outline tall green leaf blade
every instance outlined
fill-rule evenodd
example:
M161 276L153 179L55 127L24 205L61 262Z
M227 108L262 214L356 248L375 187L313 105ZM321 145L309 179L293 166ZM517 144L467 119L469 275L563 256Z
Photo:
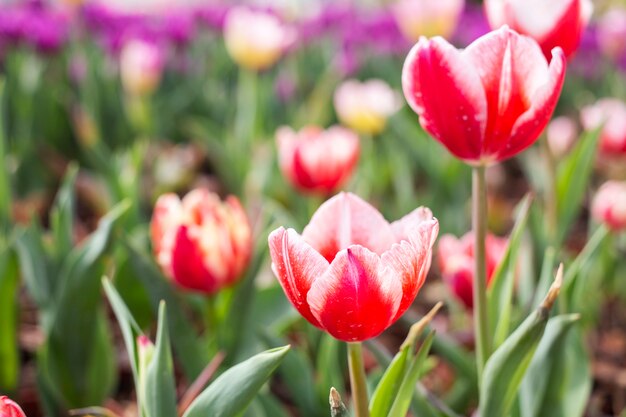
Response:
M519 212L504 255L500 264L495 272L489 287L488 296L488 307L489 321L492 326L492 334L494 334L494 347L498 347L508 335L510 322L510 317L517 261L521 242L524 230L525 230L532 201L531 196L527 195L519 205Z
M57 194L52 208L50 214L51 229L53 234L54 248L54 252L58 258L62 258L65 254L70 252L73 246L73 229L75 206L75 198L74 187L78 171L78 165L71 164L68 169L62 184Z
M399 351L394 357L392 361L386 369L373 394L369 405L371 417L387 417L400 386L404 378L407 368L407 360L409 348L408 346Z
M177 415L176 394L176 389L174 379L174 375L166 313L165 303L161 302L159 312L157 338L154 354L150 363L146 371L145 390L143 394L144 405L147 417L171 417Z
M19 275L16 261L14 256L7 246L0 250L0 318L0 361L0 391L7 392L14 391L17 387L20 362L18 344L18 301L17 292L19 284Z
M546 327L545 333L538 347L520 387L520 417L581 417L584 411L588 396L590 387L588 360L583 350L583 357L578 356L577 334L573 333L575 323L579 320L579 315L561 315L550 319Z
M183 417L236 417L245 410L260 389L269 379L274 371L280 364L289 350L289 345L263 352L227 370L197 397L184 414Z
M21 274L29 293L39 308L42 314L42 327L47 328L46 312L51 301L56 284L55 275L56 269L48 259L46 251L42 243L42 231L36 224L32 224L29 228L21 231L18 235L15 245L18 256Z

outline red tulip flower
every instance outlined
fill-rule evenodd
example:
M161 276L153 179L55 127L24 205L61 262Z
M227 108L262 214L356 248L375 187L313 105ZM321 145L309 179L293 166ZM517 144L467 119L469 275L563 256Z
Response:
M251 231L246 215L237 198L230 195L223 203L218 196L204 189L196 189L187 194L182 200L174 194L161 195L156 204L151 224L151 236L157 261L168 276L183 288L209 294L215 293L224 287L234 284L247 266L251 251Z
M0 417L27 417L19 405L10 399L6 396L0 396Z
M358 161L360 146L358 135L350 130L336 125L324 131L320 127L308 126L297 132L287 127L281 127L276 134L280 168L284 176L297 188L303 191L329 195L345 183L352 173Z
M454 295L469 309L473 308L474 255L474 234L470 231L460 239L448 234L441 237L438 244L437 258L442 277ZM508 239L497 237L488 233L486 241L486 253L487 281L489 285L496 269L502 260L508 244Z
M530 38L520 35L506 26L479 38L464 50L458 50L442 38L421 39L410 52L405 61L402 77L403 90L408 103L419 116L422 127L447 148L455 156L473 165L486 165L507 159L519 153L534 143L549 122L562 88L565 74L566 59L560 47L553 50L553 58L549 65L536 42Z
M591 212L593 217L600 222L606 224L611 230L616 231L626 230L626 182L608 181L599 188L593 200Z
M302 316L315 326L326 331L337 339L349 342L363 341L377 336L398 319L412 303L423 283L430 266L432 247L438 232L438 223L428 208L418 208L400 220L389 224L377 210L354 194L340 193L320 206L301 235L292 229L278 228L269 235L269 244L273 270L290 301Z
M506 24L514 30L522 34L532 37L540 44L545 56L549 58L552 50L556 47L562 48L566 56L571 56L577 49L584 31L594 9L590 0L484 0L485 10L489 22L492 28L496 29Z

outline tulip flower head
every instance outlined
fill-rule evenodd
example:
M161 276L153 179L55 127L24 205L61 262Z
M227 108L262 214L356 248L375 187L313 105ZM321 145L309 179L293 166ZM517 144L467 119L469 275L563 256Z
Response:
M438 232L438 223L428 208L420 207L396 222L389 224L377 210L354 194L340 193L321 205L301 235L292 229L278 228L269 235L269 244L273 271L284 290L287 297L302 316L314 325L340 340L350 342L361 341L376 337L397 320L411 305L423 283L430 267L432 248Z
M157 200L151 224L151 236L156 258L166 275L183 288L208 294L214 294L222 288L234 284L242 274L248 263L251 251L251 231L246 215L237 198L230 195L225 201L221 201L218 196L204 189L195 189L186 195L182 200L174 194L164 194Z
M497 29L503 25L507 25L517 32L532 37L540 44L545 56L548 60L554 47L561 47L567 56L571 56L576 50L593 11L591 0L485 0L484 4L487 17L492 28Z
M0 417L27 417L19 405L10 399L6 396L0 396Z
M334 126L326 130L312 126L303 128L298 133L287 127L280 127L276 134L276 139L279 156L279 165L282 172L292 185L303 191L328 195L341 186L351 175L358 160L360 149L359 137L352 131L342 127Z
M557 157L562 157L570 150L578 135L576 123L569 117L565 116L561 116L553 119L548 125L546 132L547 139L551 152Z
M422 36L428 37L439 36L447 38L451 36L456 28L466 0L399 0L392 7L392 11L399 28L407 39L413 42L417 41Z
M626 230L626 182L612 181L608 181L599 188L593 200L591 211L593 218L600 222L606 224L612 231L621 231Z
M441 37L429 39L423 38L413 47L405 61L402 76L403 91L408 103L419 116L422 127L459 159L473 165L487 165L510 158L532 145L548 123L556 105L564 80L566 60L560 48L554 49L552 61L548 64L536 42L530 38L520 35L506 26L479 38L463 50L458 50Z
M138 39L129 40L123 47L120 56L120 74L123 87L126 92L131 95L140 97L150 95L156 90L160 83L164 66L164 56L163 51L156 43Z
M373 79L362 83L356 80L347 80L338 87L334 95L334 106L340 121L350 128L361 133L374 135L382 132L387 122L387 118L399 109L401 105L399 95L387 85L383 80Z
M593 130L601 127L599 142L599 148L600 152L606 155L619 156L626 156L626 103L614 98L605 98L599 100L593 105L583 108L581 112L581 120L583 127L587 130Z
M459 238L449 234L443 236L439 239L437 258L443 280L448 286L453 294L469 309L473 308L474 255L474 234L470 232ZM497 237L488 233L486 240L486 252L487 284L489 285L496 269L502 260L508 244L508 239Z
M232 59L238 64L245 68L252 70L261 70L269 68L276 63L283 53L295 40L295 31L282 23L278 17L269 13L258 11L253 11L245 6L231 8L226 16L224 24L224 36L227 50Z
M615 7L610 10L601 17L597 23L597 38L599 47L603 53L613 60L617 60L626 55L626 8L621 8Z

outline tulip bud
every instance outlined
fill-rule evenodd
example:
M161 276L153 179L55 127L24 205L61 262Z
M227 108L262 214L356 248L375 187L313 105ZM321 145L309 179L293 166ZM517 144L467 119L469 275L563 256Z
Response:
M461 239L449 234L441 237L438 246L438 262L443 280L448 286L453 294L469 309L473 308L474 255L474 233L468 232ZM495 271L502 260L508 244L508 239L497 237L488 233L486 241L486 253L487 285L491 282Z
M547 139L551 152L558 158L564 156L571 148L577 137L577 130L576 123L570 118L565 116L561 116L553 119L548 125L546 133L547 133Z
M599 142L599 149L603 154L617 156L626 156L626 103L614 98L606 98L598 100L594 105L584 107L581 111L581 121L584 128L589 131L597 129L601 127Z
M6 396L0 396L0 417L27 417L19 405L10 399Z
M356 80L349 80L342 83L334 93L334 104L338 117L343 124L361 133L375 135L383 131L389 116L399 109L401 105L399 95L394 91L382 80L373 79L362 83Z
M151 340L146 335L139 335L136 342L137 347L138 361L137 365L138 369L138 386L136 387L138 395L141 399L140 403L145 400L147 383L146 382L147 377L146 373L155 351L155 347Z
M224 24L224 35L226 48L230 56L238 65L251 70L261 70L266 69L274 65L282 55L285 49L293 43L295 38L295 32L280 21L275 15L263 12L255 11L245 7L234 7L227 14Z
M563 85L566 62L561 48L555 48L549 65L535 41L504 26L479 38L463 50L458 50L442 38L422 39L413 47L406 59L402 75L402 84L405 97L412 108L418 115L423 128L458 158L470 164L486 166L513 157L534 143L548 123L555 107Z
M360 149L359 137L353 132L343 127L334 126L326 130L317 127L309 126L297 132L287 127L282 127L277 131L276 136L280 168L283 174L292 185L303 191L325 194L329 194L341 186L351 175L358 160Z
M421 207L392 223L387 222L377 210L354 194L340 193L320 206L300 236L294 229L278 228L270 234L269 241L272 269L289 300L302 316L312 324L324 330L337 339L348 342L363 341L377 336L396 321L409 308L423 284L431 264L432 247L438 233L438 223L429 209Z
M182 200L174 194L164 194L156 202L151 225L151 234L153 246L157 260L167 276L183 288L208 294L214 294L222 288L232 285L240 278L249 261L252 244L251 230L246 215L237 198L230 195L223 203L217 195L204 189L195 189L186 195Z
M591 0L485 0L484 4L487 17L492 28L497 29L506 24L512 29L522 34L534 38L540 45L545 56L549 59L552 50L556 47L561 47L568 58L576 51L593 10Z
M617 60L626 55L626 9L617 7L610 10L599 19L597 23L597 40L600 48L603 53L613 60Z
M160 83L164 65L164 58L162 49L156 43L138 39L134 39L124 44L120 56L120 73L122 84L125 90L129 95L141 97L152 94L156 90Z
M591 211L593 218L600 222L606 224L611 230L618 231L626 230L626 182L608 181L600 187L593 200Z
M421 36L429 37L438 36L449 38L456 28L461 13L464 7L465 0L400 0L392 6L393 14L400 29L406 38L413 42L417 41Z

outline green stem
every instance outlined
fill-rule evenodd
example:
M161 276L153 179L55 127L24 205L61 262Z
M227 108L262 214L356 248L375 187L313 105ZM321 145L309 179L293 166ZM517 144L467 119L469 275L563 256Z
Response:
M5 134L4 111L4 89L5 83L4 79L0 79L0 227L2 227L2 232L7 232L11 223L11 194L10 177L8 172L6 160L8 152L8 145L6 142Z
M355 412L355 417L369 417L369 405L365 371L363 362L362 347L361 342L355 342L353 343L348 343L348 359L351 387L352 395Z
M237 90L237 105L235 117L234 133L235 139L233 142L235 148L231 154L235 156L234 162L236 166L238 175L239 187L243 187L243 182L245 177L249 170L249 157L252 150L254 140L257 114L257 91L258 73L244 68L240 68Z
M478 376L479 387L481 383L484 366L490 354L490 341L488 333L489 325L488 320L486 291L487 287L486 266L486 249L485 245L487 230L487 200L485 174L485 166L473 167L472 220L472 224L475 242L474 253L475 262L474 267L473 293L474 305L474 321Z
M551 150L546 136L542 135L540 141L542 149L542 153L545 161L547 178L546 188L544 191L544 200L546 212L546 227L548 244L556 247L557 242L558 224L557 188L556 181L557 183L556 160Z

